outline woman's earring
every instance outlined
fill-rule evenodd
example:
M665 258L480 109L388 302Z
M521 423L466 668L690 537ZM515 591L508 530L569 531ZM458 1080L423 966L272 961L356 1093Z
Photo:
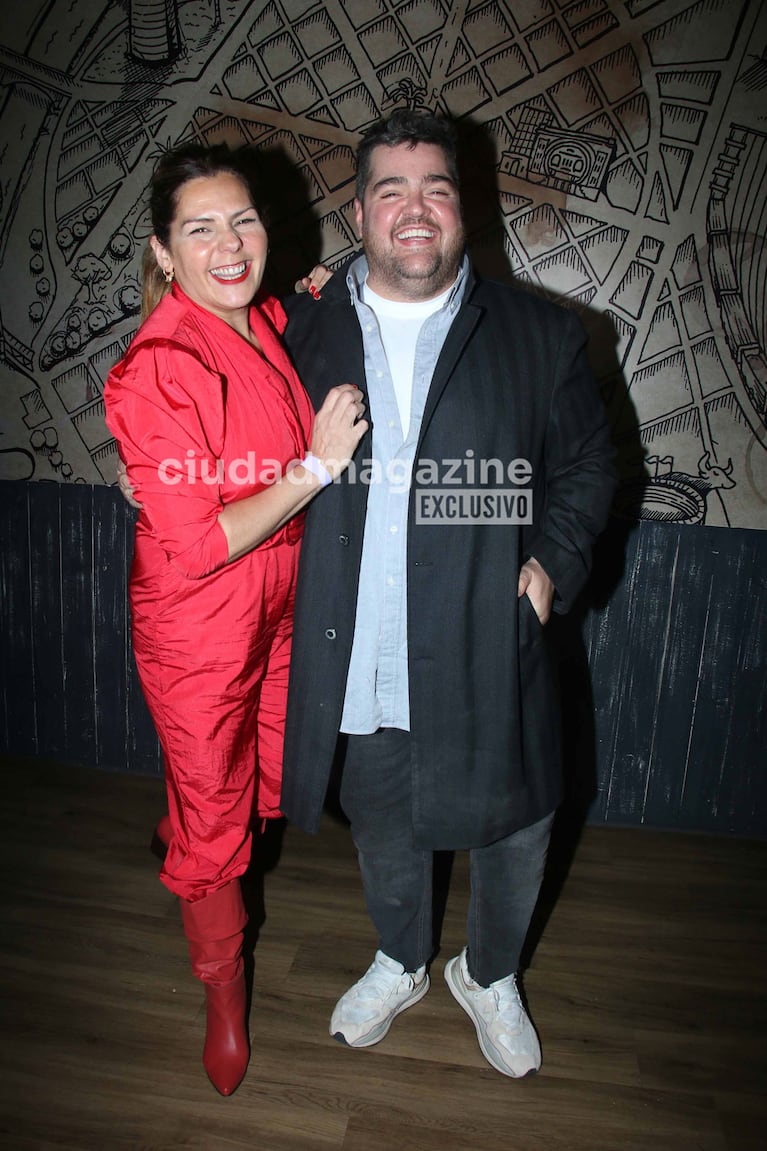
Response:
M164 274L165 282L169 284L173 282L174 278L174 271L171 269L169 270L165 269Z

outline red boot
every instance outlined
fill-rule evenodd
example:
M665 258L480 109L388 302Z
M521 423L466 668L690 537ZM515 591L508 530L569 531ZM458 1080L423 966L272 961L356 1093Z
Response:
M204 983L206 992L207 1022L203 1064L212 1083L221 1094L227 1096L234 1092L244 1076L249 1059L249 1043L246 1025L246 989L242 957L243 930L247 921L239 880L235 880L199 901L180 900L185 933L189 942L191 963L194 974Z

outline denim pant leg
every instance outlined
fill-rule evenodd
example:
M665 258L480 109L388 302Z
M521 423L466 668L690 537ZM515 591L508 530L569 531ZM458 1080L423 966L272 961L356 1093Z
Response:
M521 952L537 900L543 877L554 812L538 822L489 845L470 850L471 891L467 927L469 972L476 982L484 987L517 971Z
M353 841L357 850L367 909L379 936L379 947L384 953L403 964L406 971L414 971L430 959L432 950L432 852L414 849L412 842L411 763L409 732L386 727L371 735L349 736L341 781L340 803L350 822Z

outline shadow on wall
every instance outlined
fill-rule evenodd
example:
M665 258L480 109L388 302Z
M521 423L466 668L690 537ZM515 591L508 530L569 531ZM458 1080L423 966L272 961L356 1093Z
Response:
M270 242L270 256L265 273L264 286L279 298L292 292L296 281L310 271L321 259L322 246L321 221L314 207L317 197L312 195L312 188L306 173L297 167L293 158L281 147L258 149L257 156L258 169L266 203L265 220Z
M612 428L620 478L635 480L645 472L644 461L645 452L640 439L638 417L629 393L618 354L619 336L609 316L575 299L516 275L510 253L510 245L503 214L503 190L500 183L496 141L486 125L464 120L456 125L458 137L458 162L468 248L475 268L482 276L519 287L577 312L588 335L587 352L592 369L599 383ZM568 193L548 189L549 202L563 212L568 208Z

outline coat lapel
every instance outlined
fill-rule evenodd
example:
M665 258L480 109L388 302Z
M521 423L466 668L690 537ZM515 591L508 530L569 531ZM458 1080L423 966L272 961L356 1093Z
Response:
M479 306L470 304L463 307L450 328L437 363L427 397L422 421L419 444L428 430L429 424L445 388L471 335L483 314L483 309Z

